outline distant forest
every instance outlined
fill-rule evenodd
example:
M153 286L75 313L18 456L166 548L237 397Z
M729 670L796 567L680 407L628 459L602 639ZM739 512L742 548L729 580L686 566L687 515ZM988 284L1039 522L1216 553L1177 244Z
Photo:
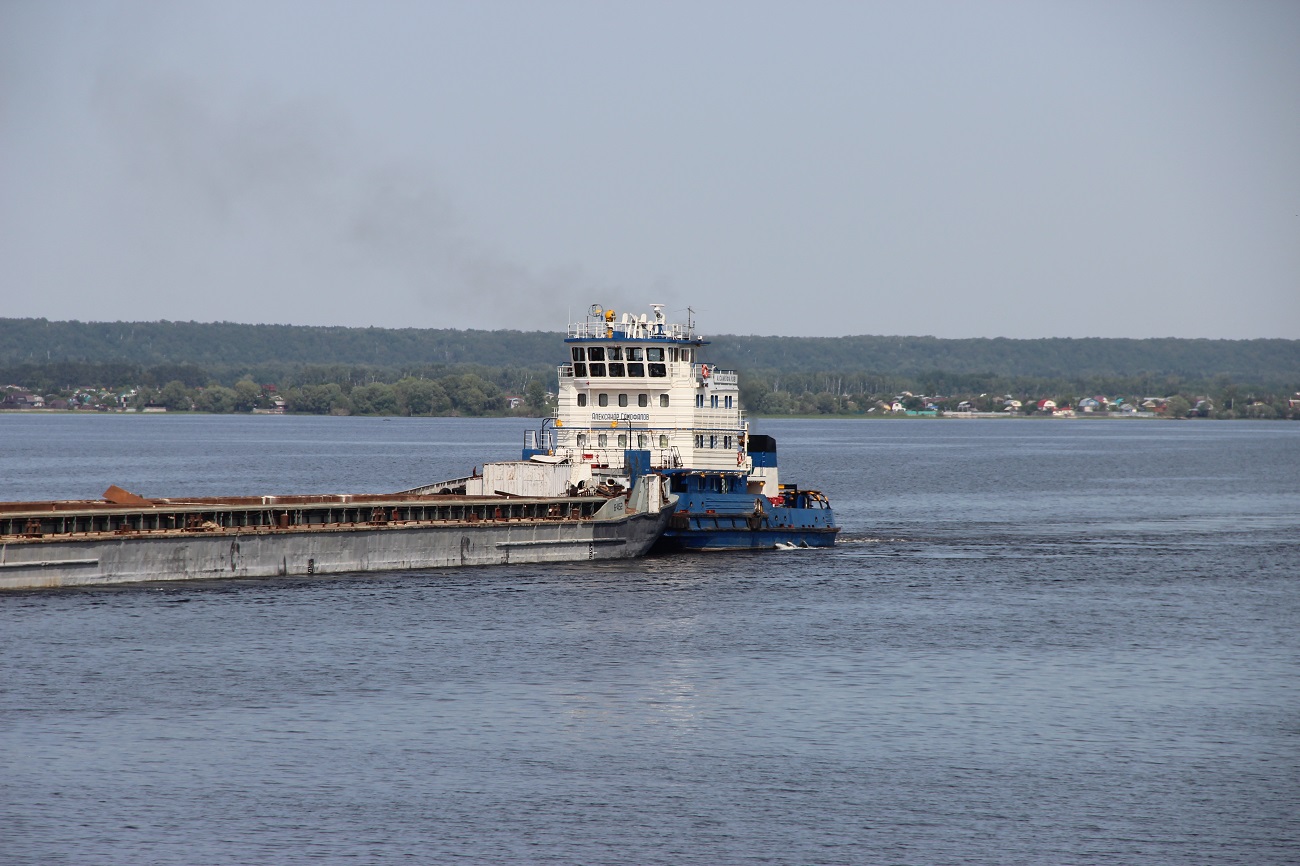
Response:
M381 398L382 410L412 414L488 414L506 411L505 396L530 396L526 409L543 411L536 394L557 388L555 367L566 359L560 334L553 332L362 328L181 322L108 323L0 318L0 385L15 384L43 394L60 396L78 388L138 389L154 398L170 383L177 406L183 389L194 401L207 388L233 389L238 383L274 384L292 411L304 388L330 387L329 411L356 411L349 403L352 389L414 380L438 383L448 399L420 400L416 408ZM976 339L870 336L815 338L708 335L705 359L722 368L740 370L744 403L756 414L854 414L903 393L947 396L1006 395L1070 400L1093 394L1198 398L1211 397L1222 407L1245 397L1283 407L1300 385L1300 340L1119 339L1115 338ZM473 399L459 404L449 396L458 389L474 391ZM298 400L298 411L321 411L321 401Z

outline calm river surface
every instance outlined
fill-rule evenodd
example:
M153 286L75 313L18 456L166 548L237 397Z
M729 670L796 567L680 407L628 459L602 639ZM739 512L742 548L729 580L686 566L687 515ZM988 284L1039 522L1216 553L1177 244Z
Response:
M1300 424L1055 420L758 421L756 428L779 438L784 479L827 491L845 531L832 550L667 557L624 563L500 567L321 578L167 584L0 595L0 864L957 864L1276 864L1300 862ZM526 423L517 420L0 415L0 499L97 498L112 483L146 496L393 491L517 455Z

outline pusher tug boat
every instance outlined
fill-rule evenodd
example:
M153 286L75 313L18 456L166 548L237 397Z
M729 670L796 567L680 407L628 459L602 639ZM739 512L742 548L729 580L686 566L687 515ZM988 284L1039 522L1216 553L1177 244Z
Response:
M621 315L593 304L584 320L568 326L569 360L558 369L559 390L552 428L544 427L525 444L524 459L551 461L570 465L573 488L627 483L626 479L654 471L666 477L677 504L657 548L663 550L783 549L832 546L839 531L828 499L821 492L779 482L776 439L752 432L741 406L737 372L712 368L700 354L707 341L696 333L689 309L686 324L667 322L662 304L651 304L651 314Z

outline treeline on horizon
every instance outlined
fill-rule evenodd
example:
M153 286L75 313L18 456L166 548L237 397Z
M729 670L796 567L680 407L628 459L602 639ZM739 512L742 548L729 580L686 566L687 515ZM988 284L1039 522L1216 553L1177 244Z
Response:
M0 385L17 384L45 395L65 395L73 389L137 390L156 402L169 384L174 405L181 407L183 390L192 403L222 412L238 383L275 386L288 411L375 414L504 414L510 411L545 412L538 396L557 389L556 366L566 360L560 333L547 332L359 328L179 322L90 323L0 318ZM1300 385L1300 340L1123 339L1119 338L967 339L866 336L829 338L725 336L711 336L704 356L715 366L740 371L743 404L754 414L860 414L900 394L1068 399L1094 395L1211 397L1221 405L1245 398L1283 406ZM506 397L525 397L523 406L510 410ZM247 410L248 399L233 402Z

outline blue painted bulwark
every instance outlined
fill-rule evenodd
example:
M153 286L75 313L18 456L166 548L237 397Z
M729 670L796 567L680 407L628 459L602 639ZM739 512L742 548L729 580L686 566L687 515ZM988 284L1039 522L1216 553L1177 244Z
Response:
M691 550L766 549L785 547L831 547L838 531L829 501L818 491L803 491L792 485L782 485L780 496L768 497L761 494L761 485L750 482L745 472L725 472L669 470L670 492L678 497L674 512L656 550ZM775 463L775 447L768 453Z

